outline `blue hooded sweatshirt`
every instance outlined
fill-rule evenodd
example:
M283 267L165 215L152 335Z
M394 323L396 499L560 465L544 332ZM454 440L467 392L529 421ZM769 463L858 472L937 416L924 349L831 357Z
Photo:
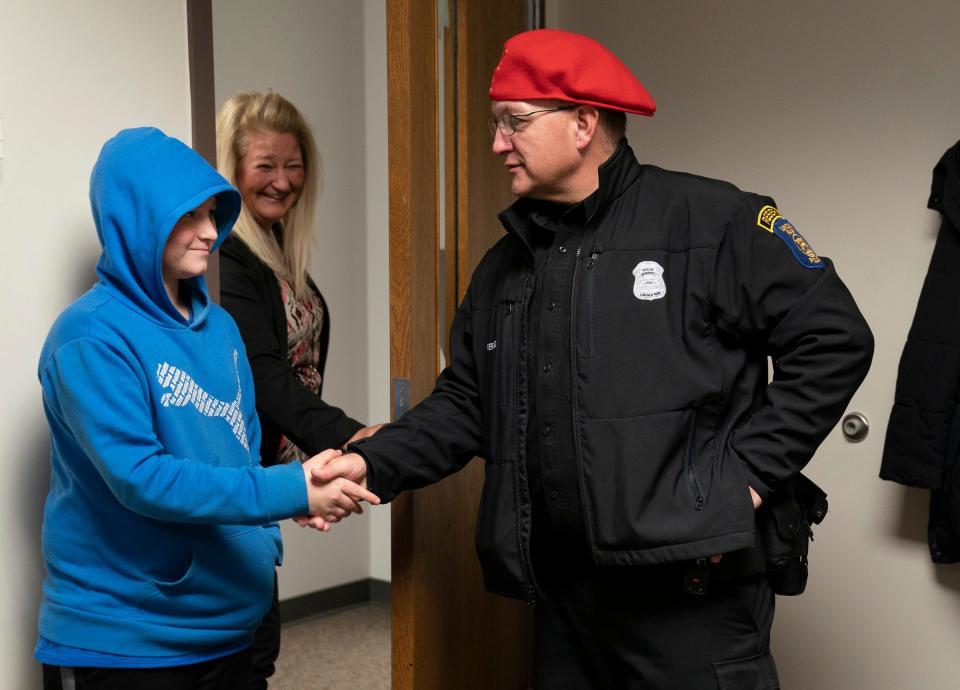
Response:
M167 665L163 660L218 656L217 650L235 651L248 645L273 596L274 568L282 556L279 529L272 521L308 512L308 498L300 463L263 468L259 464L260 429L255 410L253 382L239 333L229 314L211 302L203 276L181 281L181 291L191 308L186 320L170 300L163 283L162 256L168 236L181 216L216 195L217 247L228 234L240 211L240 195L189 147L153 128L124 130L105 144L92 173L90 198L102 251L97 267L98 282L59 316L47 338L38 364L44 407L51 434L51 485L44 512L42 545L46 571L39 620L38 661L61 665L64 658L48 651L59 646L116 656L113 666Z

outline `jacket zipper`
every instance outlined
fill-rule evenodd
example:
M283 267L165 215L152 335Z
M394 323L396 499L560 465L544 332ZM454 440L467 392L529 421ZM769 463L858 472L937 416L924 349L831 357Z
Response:
M588 274L586 289L586 303L587 311L586 318L587 322L586 337L586 353L588 358L592 358L594 354L595 319L593 294L594 290L595 274L592 269L595 267L599 259L600 253L595 251L591 255L586 267Z
M522 536L520 513L520 490L519 465L521 460L517 403L520 373L519 359L521 343L521 335L526 323L526 305L527 289L533 273L529 272L525 279L519 307L520 326L516 328L514 358L514 386L512 400L513 411L511 418L514 425L514 504L519 553L522 569L526 578L524 584L526 591L527 603L533 607L536 602L536 591L532 569L532 565L527 557Z
M497 368L499 374L497 383L499 391L498 396L498 401L500 405L505 405L509 403L509 388L511 372L505 359L504 353L508 340L508 334L513 334L509 329L513 328L517 318L512 316L514 309L514 302L507 300L504 304L504 319L502 328L497 337L502 341L498 349L497 356L502 365Z
M702 487L696 472L693 457L693 436L696 428L697 412L694 409L693 418L690 425L685 456L685 463L689 483L695 497L695 510L699 511L704 508L705 502Z
M576 287L577 269L582 249L582 245L588 229L585 225L582 234L578 241L570 289L570 322L569 329L570 345L571 419L574 457L579 476L578 486L583 514L587 542L591 551L594 551L594 544L592 523L583 476L583 465L579 429L577 425L576 413L578 402L576 386L577 375L576 360L576 332L575 328L576 310Z

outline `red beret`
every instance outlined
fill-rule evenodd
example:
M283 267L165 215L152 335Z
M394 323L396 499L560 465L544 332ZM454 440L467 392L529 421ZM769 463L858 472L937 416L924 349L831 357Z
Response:
M540 29L520 33L507 40L499 63L494 72L489 92L491 100L504 101L546 99L559 100L650 116L655 112L656 104L643 86L630 71L613 53L591 38L570 32L551 29Z

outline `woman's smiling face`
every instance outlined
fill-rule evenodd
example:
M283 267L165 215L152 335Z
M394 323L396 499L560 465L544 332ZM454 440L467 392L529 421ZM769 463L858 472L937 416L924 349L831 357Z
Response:
M268 131L249 132L245 137L245 152L237 167L237 186L242 196L244 205L261 228L268 229L275 223L282 220L299 199L304 186L306 172L300 146L293 134Z

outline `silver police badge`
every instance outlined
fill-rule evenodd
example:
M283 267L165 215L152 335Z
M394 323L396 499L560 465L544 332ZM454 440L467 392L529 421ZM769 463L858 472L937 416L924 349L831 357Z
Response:
M661 299L666 295L666 286L663 277L664 268L654 261L642 261L631 271L635 277L633 292L638 299L647 301Z

